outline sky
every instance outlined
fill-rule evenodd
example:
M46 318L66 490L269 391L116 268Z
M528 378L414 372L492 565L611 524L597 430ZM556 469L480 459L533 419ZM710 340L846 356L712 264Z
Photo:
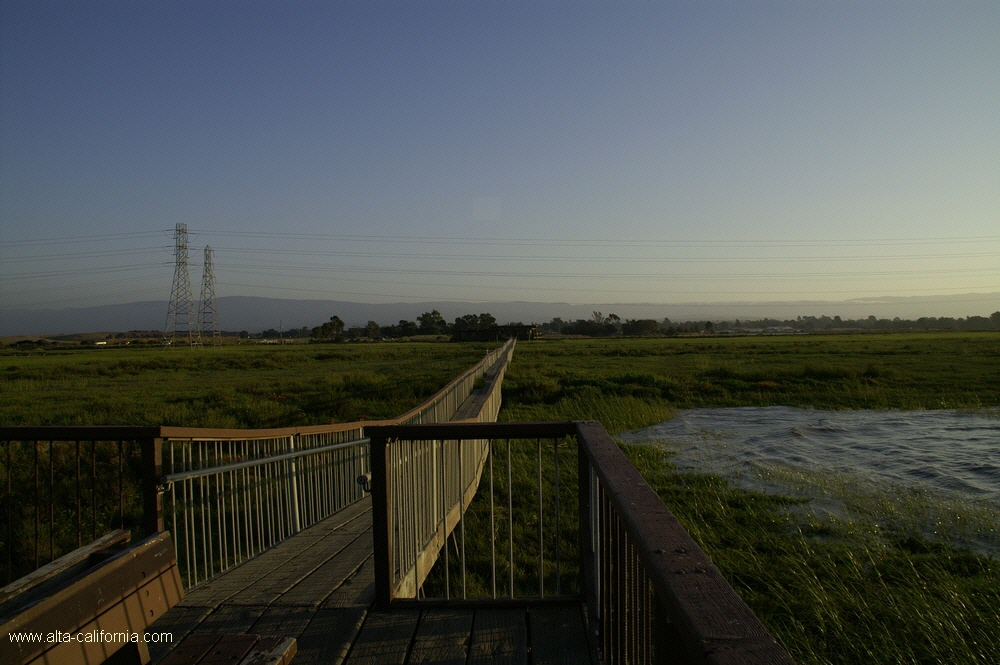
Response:
M968 298L970 314L989 315L1000 303L1000 2L879 2L257 2L1 1L0 16L0 307L59 308L170 299L176 226L187 225L192 296L200 297L205 246L213 248L215 294L365 302L488 301L655 303L874 299L884 297Z

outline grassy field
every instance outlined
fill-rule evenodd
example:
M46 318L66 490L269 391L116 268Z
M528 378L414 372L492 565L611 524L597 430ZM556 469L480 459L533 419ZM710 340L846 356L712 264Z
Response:
M116 348L28 352L11 350L0 351L0 425L165 425L199 427L265 428L392 418L416 406L483 357L488 345L414 343L382 344L296 345L238 345L196 348Z
M520 420L547 417L597 418L612 432L636 428L664 420L661 416L676 408L788 405L829 409L909 409L976 408L1000 405L1000 334L919 334L543 341L519 346L504 386L507 420Z
M872 496L864 518L836 520L813 513L807 501L734 488L717 476L676 471L662 451L648 446L625 446L626 454L796 660L803 663L875 663L1000 662L1000 562L894 525L907 520L885 520L885 512L906 510L885 497ZM782 405L837 409L971 409L1000 407L1000 335L987 333L906 334L664 339L544 340L518 345L504 385L503 420L598 419L611 433L647 426L671 417L677 408ZM390 343L365 345L244 346L213 349L98 349L74 351L0 351L0 424L157 424L230 427L271 427L396 416L414 406L482 357L486 345ZM531 501L516 506L518 529L533 530ZM572 451L565 450L563 492L573 485ZM487 517L476 505L468 518L470 534ZM533 451L525 450L514 461L530 475ZM513 496L530 497L531 489L515 477ZM563 569L563 591L572 588L571 570ZM529 566L532 554L526 546L517 552ZM529 589L535 581L528 575L516 583ZM568 494L562 500L568 512L574 503ZM562 529L571 531L569 512Z
M906 518L910 507L887 495L851 496L861 518L820 517L807 500L737 489L716 475L676 471L665 452L649 446L623 446L629 458L777 638L799 663L1000 663L1000 560L971 553L908 526L922 520ZM598 418L612 433L645 426L668 418L674 408L783 405L832 409L995 408L1000 405L1000 335L919 334L610 341L570 340L519 346L505 385L504 419ZM957 519L977 520L983 536L999 544L996 517L959 509Z

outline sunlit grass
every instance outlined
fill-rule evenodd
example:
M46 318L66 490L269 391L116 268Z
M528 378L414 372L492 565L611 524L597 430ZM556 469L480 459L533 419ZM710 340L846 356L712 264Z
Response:
M628 456L774 635L800 663L997 663L1000 653L1000 561L981 553L997 550L997 513L986 507L893 485L866 483L848 475L778 467L758 467L759 481L786 493L766 493L737 488L718 475L675 469L660 449L650 446L623 446ZM666 419L658 415L679 408L782 405L831 409L995 409L1000 403L1000 335L911 335L603 341L572 340L520 346L508 374L502 420L596 418L612 433L648 426ZM725 445L712 436L705 445Z
M165 349L155 348L95 349L72 351L0 352L0 425L161 425L234 428L264 428L392 418L419 404L481 358L487 345L407 343L353 345L237 346Z
M813 513L808 500L740 489L711 474L676 471L663 452L652 445L623 446L630 459L774 635L799 663L1000 663L1000 561L952 545L941 539L927 539L916 529L924 520L925 506L893 501L893 496L869 496L861 517ZM979 524L989 532L988 517ZM827 486L830 493L837 495L836 487Z

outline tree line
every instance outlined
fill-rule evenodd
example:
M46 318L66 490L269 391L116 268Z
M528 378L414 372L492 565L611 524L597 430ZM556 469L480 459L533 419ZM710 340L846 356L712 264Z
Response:
M436 309L422 314L414 321L402 319L397 323L384 326L370 319L364 327L346 329L344 321L334 314L328 321L311 329L310 338L316 341L333 341L349 338L357 339L362 338L372 339L408 337L418 335L450 335L460 331L473 330L486 330L498 324L495 318L490 313L469 314L456 318L453 323L448 323Z
M673 322L669 319L624 319L613 313L607 315L595 310L590 318L567 321L557 317L537 327L542 334L602 337L626 336L631 337L671 336L697 334L730 334L772 332L967 330L972 331L1000 330L1000 310L989 316L949 317L921 317L915 320L878 318L873 315L860 319L843 319L839 316L800 316L793 319L763 318L759 319ZM386 326L370 320L364 327L347 328L343 320L335 315L322 325L311 328L308 335L313 341L337 341L347 339L393 339L418 335L453 335L457 332L471 330L486 330L497 325L497 319L488 313L462 315L449 324L436 309L418 316L415 321L403 320ZM306 328L296 329L297 336L305 337Z

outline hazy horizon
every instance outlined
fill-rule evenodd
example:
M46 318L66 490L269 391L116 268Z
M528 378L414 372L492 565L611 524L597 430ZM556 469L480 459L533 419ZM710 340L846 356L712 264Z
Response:
M190 283L198 299L203 247L214 248L216 295L384 302L686 303L833 301L920 297L948 308L950 298L980 294L986 315L1000 308L1000 125L994 120L1000 104L1000 4L661 3L137 3L57 1L0 5L0 308L65 308L169 299L174 270L173 232L179 222L190 229Z
M989 309L1000 297L1000 293L956 296L945 306L935 300L917 297L872 299L859 301L810 301L726 303L676 303L670 304L622 303L434 302L372 304L345 301L277 299L248 296L223 296L217 300L220 329L230 331L247 330L254 333L269 329L315 328L336 314L349 326L363 326L372 319L381 325L393 324L403 319L413 321L425 312L437 309L448 323L465 314L491 313L500 323L517 322L546 323L558 317L568 322L580 319L590 320L595 310L607 315L614 314L623 319L669 319L673 322L755 320L765 319L794 320L798 317L840 317L845 320L863 320L868 318L916 320L922 317L965 319L971 316L990 317L997 309ZM166 299L80 308L44 309L0 309L0 336L64 334L140 330L162 331L168 307Z

